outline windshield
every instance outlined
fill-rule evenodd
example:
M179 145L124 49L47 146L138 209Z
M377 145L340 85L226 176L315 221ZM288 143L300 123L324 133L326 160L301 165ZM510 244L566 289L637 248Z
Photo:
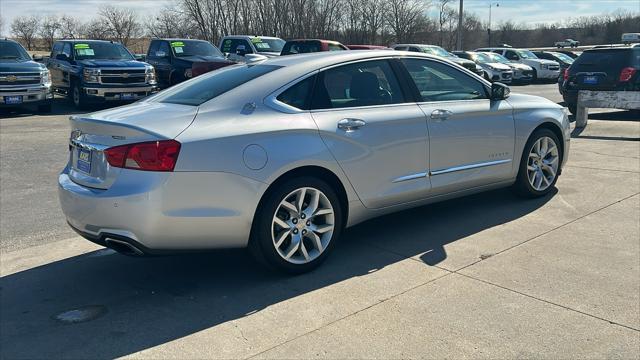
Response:
M120 44L114 43L109 43L94 42L90 43L75 43L74 48L75 60L96 59L123 60L134 60L134 58L126 48Z
M175 57L203 56L214 56L223 57L223 54L213 45L206 41L182 40L180 41L174 41L170 42L171 47Z
M482 63L489 63L494 62L487 54L481 53L473 53L475 54L471 54L472 59L477 62Z
M429 53L435 55L443 57L454 57L444 49L440 47L436 46L429 46L431 47L426 47L422 48L423 52Z
M159 93L153 100L161 102L197 106L239 86L265 74L280 68L280 66L270 65L234 65L210 72L204 75L199 76L182 86L175 86Z
M27 60L31 59L28 53L19 44L7 41L2 41L0 44L0 59L10 59Z
M521 59L537 59L537 56L532 52L528 50L516 50L517 54L519 55Z
M571 64L574 62L574 59L567 55L562 53L553 52L552 54L564 62Z
M511 62L503 56L499 54L493 53L481 53L487 56L493 61L505 64L509 64Z
M280 53L282 50L286 42L284 40L277 38L269 38L271 39L257 37L255 38L251 38L251 41L258 52L271 52Z

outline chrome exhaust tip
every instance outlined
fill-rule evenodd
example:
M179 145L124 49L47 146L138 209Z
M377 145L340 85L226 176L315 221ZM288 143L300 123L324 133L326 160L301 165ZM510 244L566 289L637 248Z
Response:
M125 241L111 238L105 238L105 242L108 247L120 253L125 255L136 256L141 256L145 254L142 251L133 245Z

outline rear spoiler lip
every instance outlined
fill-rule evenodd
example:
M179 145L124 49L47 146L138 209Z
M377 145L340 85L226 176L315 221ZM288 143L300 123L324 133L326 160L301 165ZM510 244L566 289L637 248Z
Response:
M97 119L80 116L73 115L69 117L69 121L76 122L81 121L99 124L106 125L114 126L118 126L130 129L144 133L155 137L161 140L169 140L174 138L168 137L149 130L142 127L129 124L125 123L121 123L113 121Z

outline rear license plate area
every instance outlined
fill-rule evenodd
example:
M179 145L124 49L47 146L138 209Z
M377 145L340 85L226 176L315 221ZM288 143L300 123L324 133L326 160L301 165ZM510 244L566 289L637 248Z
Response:
M76 164L76 168L81 171L85 173L90 174L91 170L91 151L86 149L78 148L78 154Z
M4 103L9 105L14 104L21 104L23 101L23 97L22 95L18 95L16 96L4 96Z
M594 85L598 84L598 77L596 76L585 76L583 79L583 83L585 84Z

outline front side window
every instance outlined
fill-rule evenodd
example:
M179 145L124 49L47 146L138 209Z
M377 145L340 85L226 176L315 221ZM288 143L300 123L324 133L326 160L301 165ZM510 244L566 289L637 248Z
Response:
M485 99L487 98L486 88L482 83L450 66L437 62L429 60L407 58L401 60L411 77L413 79L423 101L443 101L462 100Z
M339 51L346 50L343 47L337 44L328 44L328 47L329 51Z
M518 54L520 58L525 59L537 59L537 57L534 53L529 50L517 50L517 54Z
M179 86L170 88L160 93L152 99L154 101L187 105L198 106L205 102L233 89L243 84L279 68L281 66L269 65L237 65L230 66L199 76L191 81L185 86Z
M286 43L282 51L282 55L309 53L319 52L322 51L322 44L318 41L308 41L296 42L292 41Z
M228 53L235 54L237 51L238 47L243 48L244 46L244 50L246 54L252 53L251 47L247 41L243 39L225 39L222 44L222 49L220 50L224 53Z
M318 109L345 108L403 103L405 100L398 82L387 60L375 60L344 65L323 71L318 76L312 99L312 109Z

